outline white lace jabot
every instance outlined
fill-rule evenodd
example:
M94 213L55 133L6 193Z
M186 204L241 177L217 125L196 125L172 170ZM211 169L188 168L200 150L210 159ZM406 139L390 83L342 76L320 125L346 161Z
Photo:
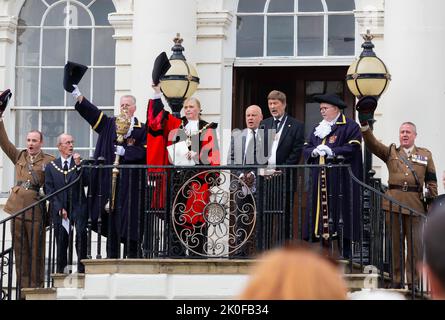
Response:
M328 135L329 135L332 129L332 127L337 121L337 120L341 114L341 112L334 120L330 121L322 120L316 128L315 127L314 135L322 139L323 139Z

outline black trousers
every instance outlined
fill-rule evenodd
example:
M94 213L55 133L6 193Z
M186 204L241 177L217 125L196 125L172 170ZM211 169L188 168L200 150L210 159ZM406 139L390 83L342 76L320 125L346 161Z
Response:
M65 273L68 262L68 250L70 238L68 233L62 225L60 218L54 225L55 236L57 247L57 258L56 267L57 273ZM78 259L77 266L77 271L80 273L84 273L85 271L84 265L80 261L87 258L87 231L86 227L80 224L75 222L74 224L76 233L75 246ZM74 230L70 231L73 232Z
M127 237L122 237L119 231L120 227L120 223L116 223L116 219L108 219L103 220L107 228L106 234L107 236L106 248L107 250L107 258L117 259L120 258L137 258L139 253L140 258L142 253L141 241L131 239L127 239ZM120 254L120 249L122 243L124 247L123 255ZM141 234L143 231L143 222L141 228ZM107 216L104 215L104 217L109 217Z

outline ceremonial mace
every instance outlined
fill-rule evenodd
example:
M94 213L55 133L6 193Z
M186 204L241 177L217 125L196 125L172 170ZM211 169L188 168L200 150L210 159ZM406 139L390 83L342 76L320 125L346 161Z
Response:
M131 120L128 116L127 109L123 108L120 114L116 118L115 122L116 126L117 141L117 145L122 145L124 142L124 137L127 133L130 128L131 124ZM112 190L111 207L111 211L114 211L115 205L115 199L116 191L117 179L119 175L119 169L116 167L119 166L120 157L117 153L115 156L115 160L113 164L114 168L112 170Z

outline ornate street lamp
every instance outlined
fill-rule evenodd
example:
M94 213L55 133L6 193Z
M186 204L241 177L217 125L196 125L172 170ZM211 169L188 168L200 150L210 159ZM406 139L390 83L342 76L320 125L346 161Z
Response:
M362 45L363 50L358 59L351 64L347 72L346 79L348 88L359 100L356 106L357 110L373 114L377 106L377 102L381 95L385 92L388 87L391 77L386 66L382 60L378 58L373 50L374 46L372 42L373 36L368 29L367 32L363 37L365 41ZM364 166L365 170L366 182L368 182L368 175L372 167L372 155L366 148L365 155L365 161ZM368 123L372 130L375 120L372 116Z
M173 53L169 59L171 66L165 75L160 80L161 89L171 108L174 116L180 118L180 112L182 108L184 100L192 96L199 84L199 79L195 68L187 62L183 54L184 48L182 45L183 40L178 32L176 36L173 40L175 44L172 48Z

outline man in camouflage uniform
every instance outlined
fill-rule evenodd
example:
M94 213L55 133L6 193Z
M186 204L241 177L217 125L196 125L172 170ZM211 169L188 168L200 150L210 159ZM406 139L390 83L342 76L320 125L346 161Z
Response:
M44 153L40 150L43 144L43 137L40 131L30 131L27 135L27 149L20 151L9 140L4 125L3 120L0 116L0 147L5 153L15 166L16 183L12 190L5 206L4 211L12 215L34 203L39 199L39 189L44 186L45 171L44 173L45 166L55 159L53 156ZM25 213L12 220L11 231L15 256L15 262L18 288L35 287L42 287L44 283L45 241L45 212L42 211L38 205Z
M411 122L403 122L399 130L400 147L396 147L394 143L387 146L377 140L368 126L369 114L358 113L361 125L361 129L366 146L370 151L386 163L389 174L387 195L418 212L425 213L423 188L426 187L431 198L437 196L437 183L436 172L431 152L427 149L415 146L415 140L417 135L416 126ZM422 244L421 235L423 223L422 218L414 215L410 218L410 213L394 204L390 206L388 201L384 201L383 206L386 213L386 226L387 234L392 234L392 266L395 283L401 283L406 269L409 288L412 284L412 272L414 272L415 286L419 286L419 277L416 265L418 261L422 259ZM407 259L405 264L405 237L407 242ZM400 231L402 231L402 249L400 252ZM406 267L402 270L401 256ZM411 222L412 226L412 240L411 237ZM402 217L398 217L401 211Z

